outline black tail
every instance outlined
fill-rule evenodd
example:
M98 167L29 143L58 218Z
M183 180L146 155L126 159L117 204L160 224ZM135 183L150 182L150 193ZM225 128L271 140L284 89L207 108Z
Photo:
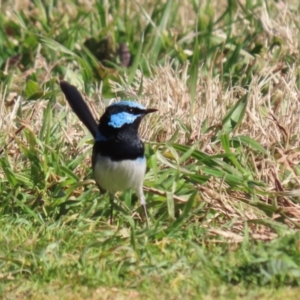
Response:
M96 138L98 131L98 126L90 110L85 102L82 97L80 93L75 86L72 85L65 81L60 81L60 86L65 96L71 107L78 117L89 130L93 136L95 138Z

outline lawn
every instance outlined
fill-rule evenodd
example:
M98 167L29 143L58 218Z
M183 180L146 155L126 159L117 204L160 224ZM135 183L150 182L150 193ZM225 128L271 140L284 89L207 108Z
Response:
M1 2L0 28L0 299L298 299L300 291L300 140L300 94L299 90L300 8L298 1L224 1L169 0L135 1L77 1L16 0ZM108 195L101 195L93 179L91 164L93 138L68 105L59 87L59 80L65 80L76 86L83 95L95 118L99 119L106 106L115 100L130 99L160 110L144 119L139 132L145 142L147 169L144 185L150 220L150 229L146 228L142 210L133 191L119 193L113 225L109 224L110 205Z

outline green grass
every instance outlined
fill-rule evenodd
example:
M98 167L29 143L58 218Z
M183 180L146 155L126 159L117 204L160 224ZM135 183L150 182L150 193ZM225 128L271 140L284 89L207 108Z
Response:
M6 243L2 242L2 273L8 289L12 286L18 290L42 289L42 294L51 294L52 287L56 289L62 288L66 285L81 290L87 286L91 291L102 286L107 290L117 287L121 294L136 289L140 295L153 299L163 295L167 297L178 297L186 295L190 298L213 291L215 295L228 295L224 290L228 284L230 294L235 294L234 288L237 284L240 293L254 285L258 289L267 285L272 290L285 285L298 286L300 278L299 265L299 234L293 234L275 240L268 244L260 242L256 243L244 240L241 246L227 243L226 239L213 240L206 231L197 224L190 224L180 230L169 232L161 228L151 229L146 233L141 229L123 224L119 227L111 227L98 220L87 219L80 216L75 219L67 216L59 221L48 221L41 225L35 223L28 218L16 217L13 223L9 217L1 220L2 236ZM239 286L242 282L244 287Z
M280 299L297 299L300 282L299 187L299 74L299 4L295 1L280 2L256 1L237 2L233 1L152 1L148 2L114 1L105 6L99 1L92 2L21 1L3 2L1 9L6 13L0 15L0 229L0 294L3 299ZM146 141L147 172L144 185L151 223L150 229L146 229L136 196L131 190L121 193L116 208L114 225L107 225L110 209L108 196L100 194L93 180L90 164L92 138L67 105L57 83L62 78L77 86L84 96L97 119L112 98L131 98L160 110L142 122L141 135ZM120 45L131 55L131 65L123 67L127 59L118 52Z

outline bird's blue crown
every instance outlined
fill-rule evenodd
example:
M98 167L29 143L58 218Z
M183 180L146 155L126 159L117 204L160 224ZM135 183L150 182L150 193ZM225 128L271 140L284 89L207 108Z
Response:
M115 106L122 106L127 107L125 106L132 108L138 108L143 110L147 109L145 107L137 102L132 101L128 100L125 100L117 102L111 104L110 107Z

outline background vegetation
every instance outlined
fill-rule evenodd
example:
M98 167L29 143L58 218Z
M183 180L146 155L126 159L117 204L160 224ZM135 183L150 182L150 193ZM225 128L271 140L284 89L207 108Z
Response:
M299 83L299 1L224 1L169 0L161 1L70 1L16 0L1 2L0 31L0 291L2 299L280 299L298 299L300 276L299 134L300 130ZM152 227L147 231L135 195L130 190L120 194L114 226L108 225L109 205L108 197L100 195L92 177L90 165L92 138L67 105L57 83L61 78L79 87L96 118L101 115L106 105L115 99L135 99L145 105L158 108L159 112L146 119L142 125L141 134L145 140L148 165L145 187Z

